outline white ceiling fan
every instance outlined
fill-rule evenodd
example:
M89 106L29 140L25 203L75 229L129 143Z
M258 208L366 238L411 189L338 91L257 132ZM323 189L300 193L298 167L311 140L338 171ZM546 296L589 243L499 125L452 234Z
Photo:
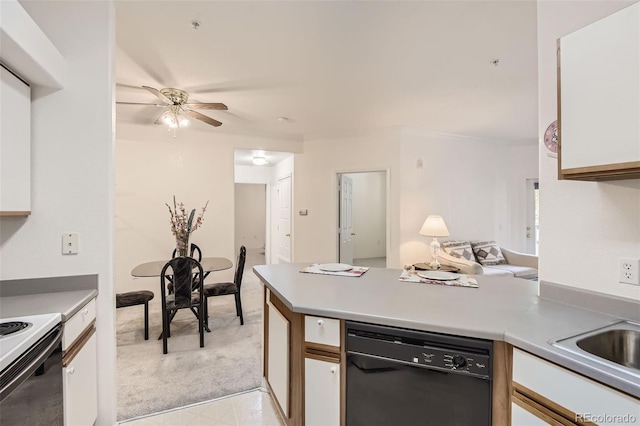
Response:
M173 88L164 88L159 90L155 88L147 86L140 86L150 92L163 102L162 104L154 103L124 102L116 102L117 104L134 105L150 105L166 109L159 118L158 120L167 124L171 130L188 124L187 116L197 119L203 122L216 127L221 126L221 122L198 112L193 109L229 110L224 103L188 103L189 94L184 90Z

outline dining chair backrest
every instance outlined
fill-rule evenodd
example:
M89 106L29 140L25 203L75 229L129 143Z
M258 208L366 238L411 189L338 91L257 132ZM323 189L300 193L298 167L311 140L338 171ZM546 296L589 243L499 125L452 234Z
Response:
M164 278L172 277L173 291L176 309L185 308L193 306L192 301L192 291L201 291L203 283L197 278L203 276L203 269L200 263L196 259L189 257L176 257L167 262L163 269L161 274L162 286L165 286Z
M241 285L243 274L246 258L246 250L245 246L241 246L238 256L237 260L235 273L234 277L234 281L239 291Z
M189 256L195 259L199 262L203 261L202 260L202 254L201 250L196 244L192 243L190 245L190 252ZM172 258L175 258L177 254L177 250L175 247L172 253Z
M162 316L163 330L162 334L163 346L163 352L165 355L168 351L167 337L170 337L170 326L171 320L175 314L179 309L188 308L195 314L198 321L200 340L200 347L204 347L204 318L206 311L204 308L203 285L203 280L198 278L203 276L203 269L199 261L190 257L177 257L168 261L163 268L160 277L160 282L162 293ZM174 291L165 292L165 288L169 289L167 283L170 279Z

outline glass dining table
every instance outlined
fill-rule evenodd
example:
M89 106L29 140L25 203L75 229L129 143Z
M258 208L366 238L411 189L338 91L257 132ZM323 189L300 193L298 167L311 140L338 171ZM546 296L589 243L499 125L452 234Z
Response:
M167 260L146 262L138 265L131 270L131 275L135 277L159 277L164 267L169 260ZM210 272L226 270L231 268L233 264L229 259L220 257L203 257L200 262L206 277Z

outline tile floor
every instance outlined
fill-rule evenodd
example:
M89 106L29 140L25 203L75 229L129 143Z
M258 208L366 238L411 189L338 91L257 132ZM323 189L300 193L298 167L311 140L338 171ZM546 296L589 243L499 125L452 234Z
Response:
M194 405L120 423L123 426L205 426L284 426L275 410L270 394L262 388L222 398L209 402Z

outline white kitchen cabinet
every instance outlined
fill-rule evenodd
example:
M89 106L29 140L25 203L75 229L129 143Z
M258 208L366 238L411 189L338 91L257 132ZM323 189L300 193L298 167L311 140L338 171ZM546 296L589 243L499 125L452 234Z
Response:
M340 367L339 360L326 361L307 357L305 360L305 426L319 426L340 425L340 391L341 387L340 374Z
M512 416L511 426L543 426L552 425L555 423L551 423L541 418L541 413L533 414L526 409L514 402L512 406L511 412Z
M97 377L96 358L97 354L96 345L96 336L94 332L74 358L63 369L63 380L64 422L66 426L93 425L97 417Z
M289 323L285 317L272 305L268 304L269 308L268 319L268 380L276 400L287 417L289 411L289 386L290 382L289 371Z
M513 350L513 381L514 391L513 402L523 407L534 408L529 410L530 414L536 413L538 417L550 424L577 424L580 418L600 425L625 423L622 419L635 416L636 421L640 421L640 400L634 398L552 363L518 349ZM512 412L512 425L519 426L516 420ZM573 422L566 423L567 419Z
M70 318L65 321L62 341L63 361L63 392L64 422L65 426L93 425L97 418L97 352L95 331L96 307L95 297L85 305Z
M305 341L315 343L337 347L340 347L340 321L336 319L305 315Z
M561 38L558 42L558 124L559 139L558 164L559 178L585 180L624 179L640 177L640 66L640 3L636 3Z
M30 214L31 206L31 150L30 146L31 108L31 91L28 85L5 68L0 65L0 216L26 216Z

